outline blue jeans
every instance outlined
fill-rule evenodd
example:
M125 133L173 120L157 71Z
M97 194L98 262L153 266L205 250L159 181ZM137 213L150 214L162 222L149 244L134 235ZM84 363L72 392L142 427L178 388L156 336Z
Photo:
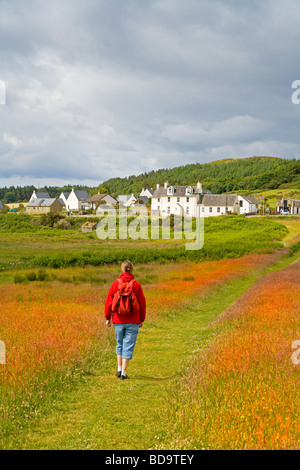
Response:
M116 350L116 354L121 356L125 359L132 359L132 356L136 341L139 330L139 324L133 323L122 324L114 323L114 326L117 344Z

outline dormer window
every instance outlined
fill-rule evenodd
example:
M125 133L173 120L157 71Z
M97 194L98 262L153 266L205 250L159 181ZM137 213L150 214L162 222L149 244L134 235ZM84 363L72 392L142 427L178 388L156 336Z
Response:
M167 194L169 195L173 195L174 193L174 188L175 187L171 186L167 188Z
M190 186L186 188L186 195L188 195L188 196L193 194L193 188Z

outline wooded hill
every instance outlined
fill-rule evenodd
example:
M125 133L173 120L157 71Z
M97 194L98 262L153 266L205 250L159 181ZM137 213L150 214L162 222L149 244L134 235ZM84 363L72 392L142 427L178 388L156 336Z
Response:
M226 159L204 164L195 163L177 167L172 169L162 169L141 174L137 176L131 176L123 178L112 178L102 184L100 188L103 192L107 192L113 195L124 194L139 193L142 188L156 188L157 182L161 185L167 180L170 185L193 185L197 183L198 179L202 182L204 189L207 189L216 194L237 191L247 191L275 189L285 186L291 188L300 188L300 160L292 159L286 159L271 157L249 157L251 158L231 159Z

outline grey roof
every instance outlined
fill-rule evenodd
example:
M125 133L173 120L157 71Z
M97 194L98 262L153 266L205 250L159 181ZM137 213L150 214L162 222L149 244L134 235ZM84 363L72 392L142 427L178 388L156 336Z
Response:
M74 190L74 192L78 200L82 200L86 201L89 197L89 195L87 191L85 190Z
M206 194L202 196L201 200L201 204L208 207L215 206L221 206L226 207L233 206L237 198L237 194Z
M146 202L150 199L146 196L138 196L137 199L138 202L139 200L143 201L144 204Z
M0 202L0 210L4 210L4 207L1 201Z
M65 203L63 199L61 198L57 198L57 199L63 207L64 205L65 207Z
M38 199L34 199L27 204L27 207L47 207L51 206L57 199L59 203L60 202L59 199L55 198L36 198ZM60 203L63 205L64 205L64 203Z
M163 187L156 188L155 192L154 190L153 198L158 198L166 196L174 197L174 196L178 197L182 196L186 196L186 188L190 187L193 188L194 192L191 196L194 196L200 193L197 192L197 186L190 185L184 186L175 186L169 185L168 188L173 187L174 189L174 194L170 195L171 194L167 194L167 188ZM210 190L203 190L202 193L205 194L210 194Z
M36 191L35 193L37 198L50 198L50 196L48 192L40 192Z
M259 203L258 199L254 196L249 196L241 195L241 197L242 197L247 201L252 204L257 204Z
M65 198L66 199L69 197L70 193L71 192L62 192L61 195L63 195Z

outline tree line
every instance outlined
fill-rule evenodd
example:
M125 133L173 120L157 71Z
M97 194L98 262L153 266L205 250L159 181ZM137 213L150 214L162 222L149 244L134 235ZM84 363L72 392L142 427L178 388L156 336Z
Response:
M112 178L100 184L96 187L91 187L76 185L69 185L61 187L47 186L38 190L48 192L51 197L59 197L62 191L70 192L72 188L80 190L87 190L90 196L98 192L110 194L115 197L120 194L139 194L142 188L156 188L157 183L162 184L167 180L170 185L195 185L199 179L204 188L209 190L214 194L219 194L238 191L247 191L277 189L282 185L299 182L300 176L300 161L295 159L286 159L271 157L253 157L249 158L220 160L215 162L203 164L197 163L176 167L172 169L161 169L144 173L139 175L134 175L122 178ZM21 202L29 200L35 187L31 186L17 187L12 186L8 188L0 188L0 200L5 203Z

